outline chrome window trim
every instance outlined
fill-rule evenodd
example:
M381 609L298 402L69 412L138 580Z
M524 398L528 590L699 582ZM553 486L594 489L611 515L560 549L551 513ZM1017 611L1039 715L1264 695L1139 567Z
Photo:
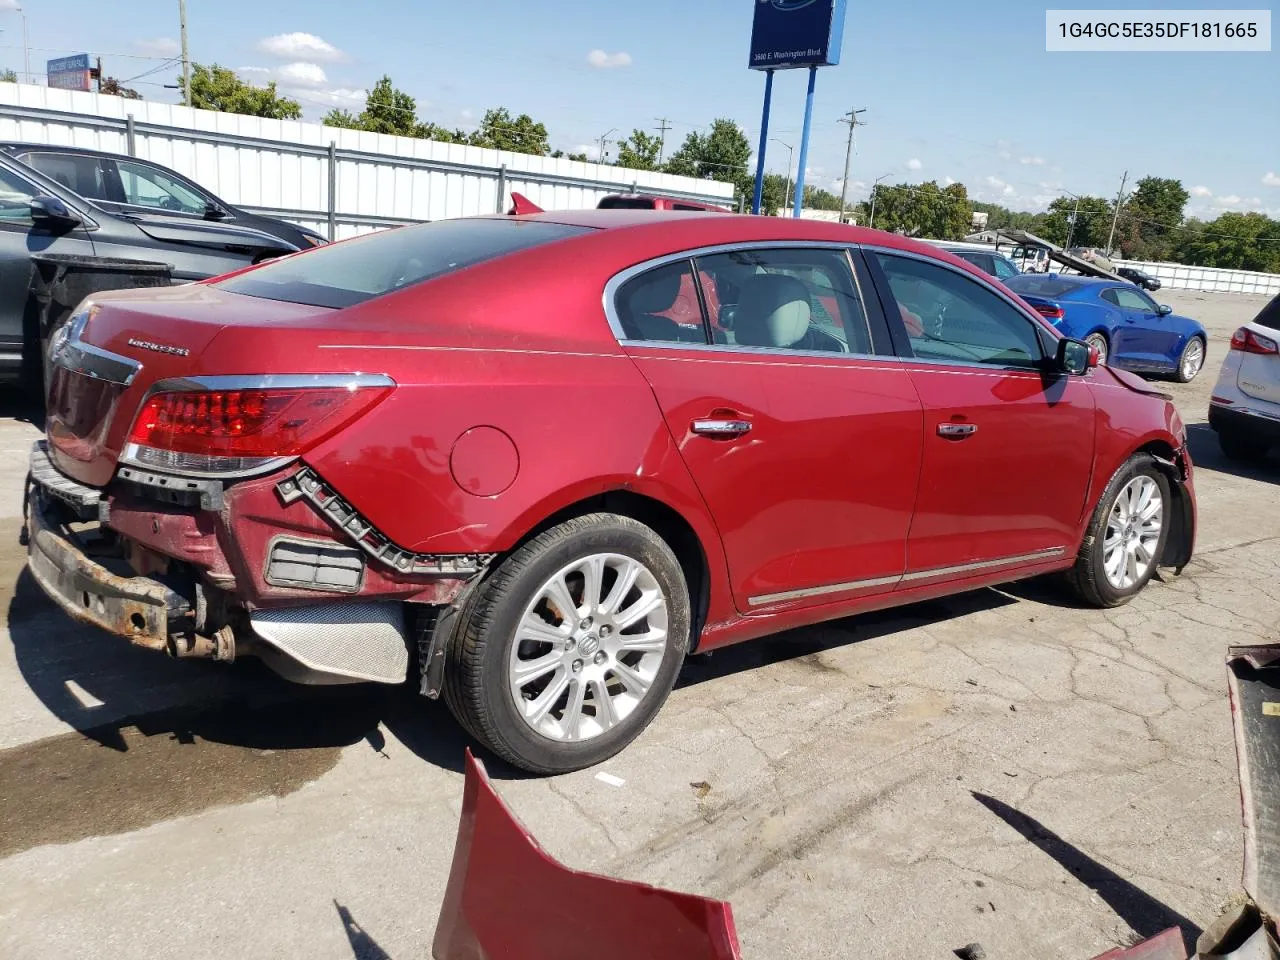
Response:
M81 336L89 318L90 308L79 310L61 327L53 333L49 345L51 365L95 379L129 387L143 368L142 362L82 341Z
M762 241L743 241L692 248L676 253L663 255L629 267L613 275L606 283L602 298L603 309L611 330L620 345L731 352L739 352L751 355L792 355L802 357L877 359L894 359L877 354L841 353L783 348L755 347L699 342L631 340L625 334L615 304L617 293L625 283L646 272L678 261L689 261L693 272L692 262L699 258L721 254L753 250L778 249L820 249L842 254L861 303L865 304L865 294L859 282L856 269L850 257L850 251L856 244L834 241L790 240L766 240ZM868 343L874 344L867 308L862 308Z
M272 374L200 376L160 380L151 385L137 407L140 412L152 396L159 393L270 388L340 387L351 389L362 387L395 387L395 381L387 374ZM299 459L295 456L268 458L252 467L234 471L166 470L138 457L143 445L126 443L119 459L120 463L165 475L203 479L243 479L273 472Z
M911 251L871 244L859 247L864 251L916 260L943 268L957 275L974 282L1011 306L1031 324L1039 339L1046 333L1051 334L1055 341L1065 338L1060 332L1051 328L1036 314L991 282L986 275L976 276L937 258ZM1037 367L1025 367L985 364L975 361L936 361L929 359L920 362L956 363L971 367L1037 371ZM1050 351L1046 350L1042 360L1051 359ZM1041 348L1045 350L1045 345L1041 339Z
M1066 547L1052 547L1028 553L962 564L908 572L898 575L844 582L750 597L748 601L749 606L756 606L883 586L893 585L938 577L997 568L1040 560L1047 560L1064 556L1067 552Z

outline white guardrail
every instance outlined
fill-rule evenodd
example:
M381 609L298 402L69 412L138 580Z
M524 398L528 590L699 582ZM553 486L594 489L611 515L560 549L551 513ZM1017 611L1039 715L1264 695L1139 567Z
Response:
M546 209L593 208L603 196L634 189L731 206L734 189L729 183L324 126L320 124L268 119L33 85L0 82L0 141L65 144L135 156L159 163L187 176L234 206L296 222L338 239L386 226L505 211L514 190Z
M1112 265L1132 267L1159 279L1165 288L1213 292L1245 293L1272 296L1280 294L1280 275L1247 271L1191 266L1172 263L1114 260Z

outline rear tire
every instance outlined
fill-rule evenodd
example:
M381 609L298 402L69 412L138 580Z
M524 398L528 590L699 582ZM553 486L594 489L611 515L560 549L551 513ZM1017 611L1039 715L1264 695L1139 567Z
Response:
M1084 342L1097 350L1099 357L1098 362L1100 366L1107 364L1109 356L1109 342L1106 336L1100 333L1092 333L1086 337Z
M1074 567L1067 574L1068 583L1083 602L1095 607L1108 608L1125 604L1141 591L1155 573L1163 555L1172 516L1172 496L1168 479L1154 458L1147 454L1135 454L1118 470L1103 493L1092 516ZM1158 497L1159 502L1149 518L1153 502Z
M667 543L652 529L626 516L598 513L572 519L543 532L505 558L472 593L449 645L443 697L456 718L474 737L510 764L535 774L558 774L593 766L620 752L644 730L671 691L689 644L691 618L689 592L679 562ZM640 610L650 611L628 622Z
M1249 463L1257 463L1265 460L1268 453L1268 447L1260 442L1233 431L1218 431L1218 441L1224 455L1230 460Z

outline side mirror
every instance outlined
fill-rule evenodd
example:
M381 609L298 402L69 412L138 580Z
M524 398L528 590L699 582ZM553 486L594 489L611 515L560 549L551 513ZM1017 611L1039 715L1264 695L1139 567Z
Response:
M1098 365L1098 354L1096 350L1082 341L1069 338L1064 338L1059 341L1056 356L1056 365L1059 370L1068 374L1080 376L1085 374L1091 369Z
M221 220L227 216L228 212L219 205L212 202L207 202L205 208L204 215L204 219L211 220Z
M50 227L60 226L64 227L82 223L81 218L74 212L59 198L45 195L34 197L30 202L30 214L33 221Z
M1160 304L1157 311L1159 316L1165 316L1170 315L1173 311L1171 306L1164 304Z

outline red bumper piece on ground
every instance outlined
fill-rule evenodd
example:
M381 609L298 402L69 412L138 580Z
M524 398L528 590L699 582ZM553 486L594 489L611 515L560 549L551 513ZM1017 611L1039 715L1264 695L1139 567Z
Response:
M1158 935L1129 948L1118 948L1098 956L1093 960L1188 960L1180 927L1172 927Z
M525 960L598 960L637 960L661 957L673 960L741 960L730 904L724 902L568 869L547 855L503 803L491 786L482 764L467 751L463 806L451 872L434 939L433 956L438 960L481 960L505 956Z

